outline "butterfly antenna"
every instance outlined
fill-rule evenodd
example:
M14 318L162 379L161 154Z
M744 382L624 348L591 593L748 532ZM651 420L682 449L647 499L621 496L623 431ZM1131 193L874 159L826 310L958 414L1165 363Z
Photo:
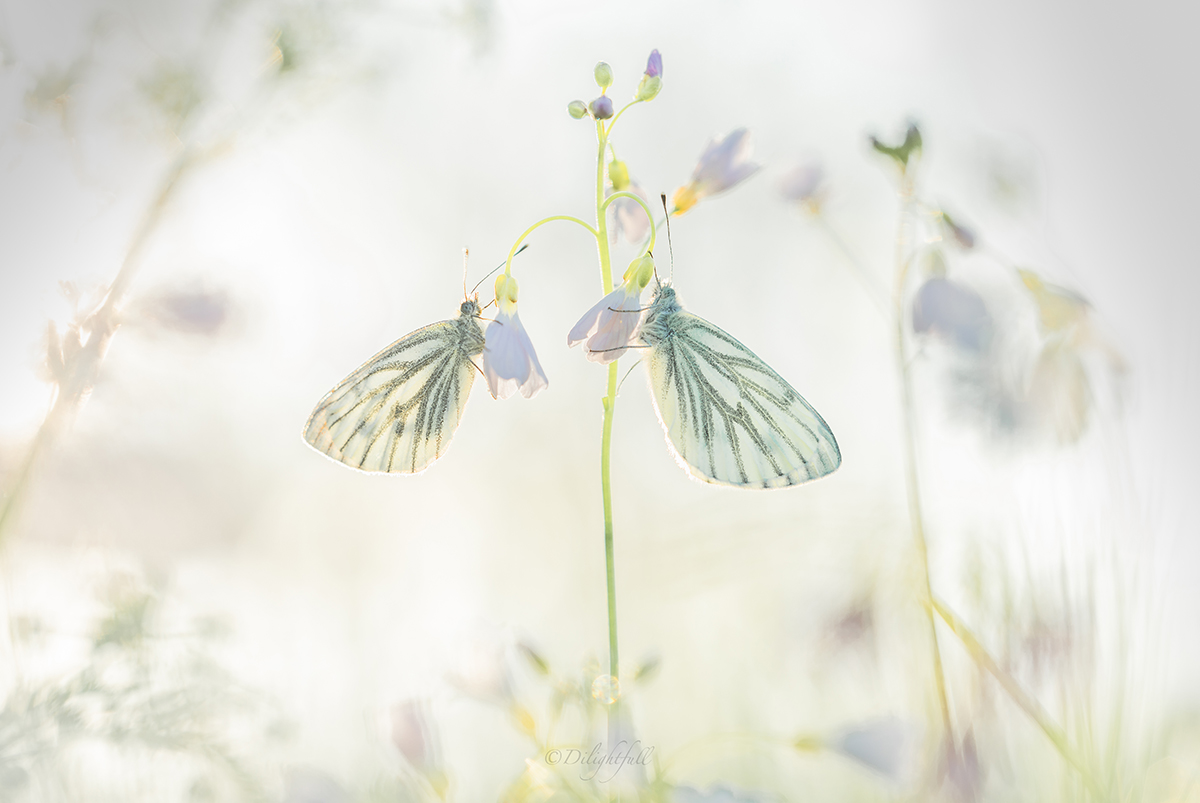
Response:
M483 277L475 286L471 292L474 293L483 282L502 268L507 264L507 260L503 261L495 268ZM528 244L524 244L512 255L515 256L521 253L529 247Z
M640 366L641 359L640 359L632 365L621 380L617 387L617 393L619 394L621 388L632 372L639 364Z
M671 241L670 226L670 214L667 208L667 201L665 193L660 193L660 199L666 216L665 221L666 225L671 267L670 276L670 280L673 284L673 271L674 267L673 254L673 246Z
M468 260L469 250L467 247L463 247L462 251L463 255L463 279L464 299L468 298L466 290L466 285L468 265L467 266Z

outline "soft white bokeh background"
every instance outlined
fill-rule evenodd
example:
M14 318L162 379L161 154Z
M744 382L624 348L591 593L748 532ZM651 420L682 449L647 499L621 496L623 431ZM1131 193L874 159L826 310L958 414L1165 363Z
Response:
M865 145L868 132L894 138L911 115L926 135L926 188L1008 256L1084 293L1132 368L1123 418L1075 450L994 456L969 437L939 441L927 456L936 580L953 596L971 550L1032 544L1034 568L1112 562L1128 570L1141 656L1162 681L1146 711L1200 705L1194 512L1199 269L1192 233L1198 216L1200 57L1195 4L739 3L498 3L483 29L445 23L437 6L347 9L349 35L313 84L260 112L245 86L265 65L277 7L251 8L216 49L200 4L6 2L0 9L0 470L12 470L44 413L49 390L35 375L47 320L67 318L58 280L94 287L112 278L177 144L136 90L158 63L178 59L210 70L213 126L240 128L230 148L189 175L146 250L131 300L163 288L209 288L231 299L231 319L216 337L185 337L130 320L117 336L92 399L36 479L4 558L9 611L50 610L69 620L98 565L141 565L183 610L226 615L236 633L224 658L245 681L278 695L301 727L288 762L311 763L345 779L374 764L373 716L407 695L434 696L465 800L492 794L525 754L502 720L448 692L442 678L473 634L506 626L533 639L560 668L605 652L604 568L597 468L602 372L565 348L564 334L599 291L593 246L567 223L542 228L517 263L522 314L552 384L537 400L495 403L477 388L450 454L422 477L363 477L317 456L297 436L315 400L362 360L403 333L457 311L461 246L470 246L472 278L495 266L527 225L548 214L590 215L595 165L592 127L565 115L567 101L593 97L592 63L613 64L617 98L632 90L653 46L666 63L661 97L621 118L617 151L652 194L682 184L709 135L748 125L767 170L726 198L705 202L673 227L677 284L688 307L730 330L795 384L835 428L846 462L834 477L798 491L764 494L730 492L687 481L666 452L643 382L630 378L617 409L614 462L622 650L628 662L660 651L665 668L635 704L648 738L664 750L699 732L745 729L788 733L887 712L923 715L928 689L924 648L904 642L915 613L906 597L908 542L889 331L834 248L777 197L776 176L795 159L819 157L832 179L828 216L883 283L889 282L895 207L890 181ZM878 661L832 671L813 656L825 622L878 580ZM988 200L985 167L994 153L1009 154L1032 175L1029 201L1013 216ZM78 63L82 73L59 105L30 101L40 77ZM765 784L778 769L701 763L689 772L700 781L732 772Z

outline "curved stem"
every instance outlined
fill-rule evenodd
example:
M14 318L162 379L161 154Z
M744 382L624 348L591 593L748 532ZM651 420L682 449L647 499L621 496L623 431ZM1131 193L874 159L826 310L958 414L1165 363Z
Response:
M1090 791L1099 799L1106 799L1107 795L1089 771L1083 760L1071 749L1066 735L1035 698L1025 691L1009 673L990 655L977 638L949 607L937 599L932 599L932 607L964 645L974 662L993 676L1014 702L1028 715L1051 742L1063 758L1078 772Z
M600 212L604 213L609 205L616 199L627 197L632 199L640 205L647 215L650 225L651 230L648 242L643 248L639 256L652 252L656 241L656 224L651 209L644 199L634 193L627 191L619 191L613 193L606 198L601 205Z
M624 112L632 106L642 101L636 99L631 101L621 108L611 120L606 130L602 132L602 136L605 140L610 136L613 128L618 120Z
M558 215L545 218L531 225L516 241L512 247L507 257L505 265L505 271L506 275L511 274L511 262L518 249L527 236L544 224L555 221L563 220L576 223L588 230L594 237L598 235L597 231L590 225L581 219L571 216L563 215Z

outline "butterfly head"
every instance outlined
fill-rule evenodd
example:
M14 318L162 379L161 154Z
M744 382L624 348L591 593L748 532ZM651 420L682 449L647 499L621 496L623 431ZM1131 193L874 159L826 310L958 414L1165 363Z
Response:
M463 317L479 317L481 313L481 308L478 302L477 295L473 297L465 299L460 306L460 315Z

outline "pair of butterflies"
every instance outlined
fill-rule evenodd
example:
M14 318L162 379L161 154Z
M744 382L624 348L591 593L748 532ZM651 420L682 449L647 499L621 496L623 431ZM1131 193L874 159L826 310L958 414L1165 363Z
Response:
M837 470L842 457L830 427L794 388L739 341L706 320L683 310L670 283L659 283L639 333L647 354L648 369L656 411L677 462L694 476L707 482L748 488L779 488L814 480ZM306 424L304 440L319 451L353 468L370 472L419 473L444 454L459 424L477 369L474 359L486 349L477 297L462 301L459 316L412 332L377 354L330 391L317 405Z

